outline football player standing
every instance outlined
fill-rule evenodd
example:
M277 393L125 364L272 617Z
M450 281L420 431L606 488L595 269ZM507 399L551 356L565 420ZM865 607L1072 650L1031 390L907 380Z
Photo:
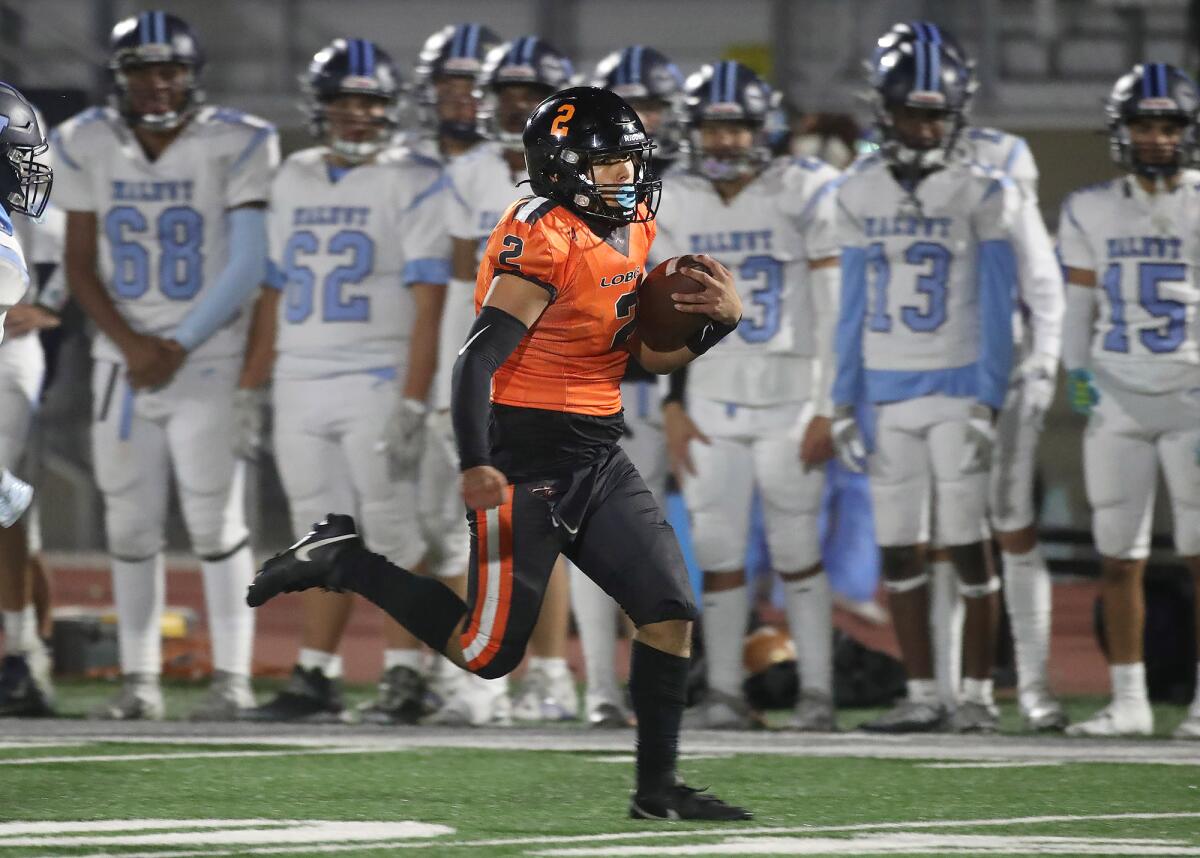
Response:
M1175 66L1145 62L1118 79L1105 105L1111 154L1125 176L1076 191L1063 202L1058 238L1068 286L1063 352L1071 407L1088 418L1083 447L1087 495L1093 514L1093 535L1101 560L1101 588L1113 701L1093 717L1068 728L1068 734L1095 736L1147 735L1153 732L1153 714L1148 701L1143 654L1145 615L1143 577L1149 550L1158 467L1162 468L1172 505L1175 550L1200 584L1200 291L1195 270L1200 257L1200 173L1187 168L1196 160L1200 97L1193 82ZM1176 736L1200 739L1200 702L1195 702Z
M21 303L30 281L26 252L17 236L12 215L41 218L49 199L53 175L43 158L47 150L44 133L35 109L14 87L0 83L0 267L0 486L0 610L3 614L6 652L0 667L0 716L39 716L53 714L53 689L50 677L50 657L39 636L27 537L27 521L20 520L32 500L32 488L7 470L17 465L26 441L43 374L45 357L35 332L39 324L28 319L38 311ZM8 330L21 313L27 314L18 331Z
M839 250L826 210L838 171L815 159L771 162L764 136L771 95L769 87L747 67L728 60L706 66L686 81L687 170L673 170L664 190L655 258L708 253L730 268L747 313L723 349L700 358L689 370L687 405L674 401L663 407L668 438L692 439L674 454L685 462L683 492L690 515L696 561L704 571L703 635L709 695L689 717L689 726L732 729L759 725L742 698L742 653L749 609L744 564L748 543L753 492L760 492L772 565L784 580L789 628L796 646L801 692L791 724L801 730L834 730L832 691L832 595L820 554L818 518L826 462L833 454L830 427Z
M892 732L941 729L945 716L933 673L926 555L931 538L950 552L967 605L963 701L949 723L954 730L995 730L997 716L990 687L999 606L986 538L987 492L996 417L1005 400L1013 358L1012 316L1017 267L1010 232L1021 200L1006 177L951 158L969 94L969 72L945 46L932 41L904 41L876 54L871 78L881 150L858 161L847 171L836 192L838 230L843 248L833 433L839 456L847 466L868 469L885 582L908 679L908 698L864 728ZM853 408L864 396L873 406L868 425L858 426Z
M1034 480L1038 439L1055 391L1065 302L1061 270L1038 206L1038 168L1023 138L991 128L970 126L959 136L955 157L997 169L1013 181L1021 195L1022 206L1014 225L1013 241L1018 258L1020 307L1013 320L1017 348L1009 389L998 420L989 492L989 514L994 537L1001 549L1004 596L1013 634L1018 680L1018 706L1025 726L1033 730L1061 730L1066 724L1065 712L1049 690L1048 668L1051 624L1051 585L1049 573L1037 541L1034 502ZM944 550L936 549L931 564L931 602L936 674L943 703L952 710L957 707L961 674L963 612L954 564ZM942 45L969 74L969 92L976 88L972 61L951 34L931 21L912 21L896 25L877 42L877 51L886 51L902 41L924 41Z
M353 511L360 519L373 550L411 568L425 553L417 522L415 460L389 462L389 450L378 442L380 429L406 401L423 414L436 360L436 321L448 273L448 244L441 215L445 180L440 164L394 146L401 83L399 71L387 53L369 39L336 39L315 55L303 79L310 130L320 144L289 156L272 182L268 227L272 276L259 300L241 388L258 390L273 374L274 450L297 536L307 532L307 525L330 509ZM299 658L288 687L250 716L260 720L342 720L345 716L339 685L342 665L337 649L352 607L352 596L314 591L304 594L304 630ZM366 720L414 723L422 712L419 675L389 648L385 652L380 698L362 712Z
M654 353L634 334L637 278L652 242L659 183L646 174L652 145L633 110L610 91L578 86L552 96L539 104L525 126L524 147L534 196L520 199L507 208L488 241L474 296L480 311L455 364L452 414L463 474L462 487L472 531L471 587L467 604L436 580L413 575L365 549L350 516L330 516L296 545L267 562L248 594L250 604L260 604L280 592L321 586L360 592L395 616L419 637L479 675L502 676L521 663L556 559L564 552L618 601L639 628L633 646L630 688L637 720L637 787L628 809L633 819L730 821L750 819L749 812L680 783L675 770L694 606L679 546L653 497L617 442L621 435L620 381L631 353L649 370L668 373L716 345L740 321L741 305L729 272L709 257L700 258L706 269L689 271L702 291L672 296L685 311L709 317L682 349Z
M243 467L234 454L234 391L245 343L247 301L266 275L266 207L271 175L279 160L277 132L265 121L230 109L204 105L198 79L205 60L196 35L182 18L153 10L119 21L112 33L110 69L114 86L111 106L89 109L71 119L52 135L59 206L67 211L66 266L69 289L99 331L93 346L94 464L102 493L117 612L122 690L92 713L98 718L162 718L160 621L165 587L163 551L168 489L173 471L191 544L201 562L215 672L210 693L191 715L208 719L230 718L254 704L249 682L254 619L239 596L254 570L243 508Z

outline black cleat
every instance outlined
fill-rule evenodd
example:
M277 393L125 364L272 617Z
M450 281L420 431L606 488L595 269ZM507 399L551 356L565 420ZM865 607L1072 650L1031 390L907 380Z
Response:
M54 715L52 691L43 685L33 673L26 658L18 655L10 655L5 657L0 665L0 717L46 717Z
M340 683L325 676L319 668L305 669L296 665L287 685L269 702L261 706L240 711L239 720L275 722L324 723L346 723L351 720L343 702Z
M753 814L746 809L728 804L703 790L692 788L682 784L677 784L652 793L636 793L631 797L629 815L634 819L669 821L680 820L736 821L752 820Z
M301 591L318 587L341 593L340 581L343 573L338 562L339 558L350 552L364 547L353 518L347 515L329 514L303 538L289 548L269 559L258 573L247 591L246 602L251 607L261 606L280 593Z
M410 668L398 665L386 671L379 684L379 695L376 700L359 708L362 721L368 723L394 725L412 725L431 712L426 707L425 699L428 692L426 680L421 674Z

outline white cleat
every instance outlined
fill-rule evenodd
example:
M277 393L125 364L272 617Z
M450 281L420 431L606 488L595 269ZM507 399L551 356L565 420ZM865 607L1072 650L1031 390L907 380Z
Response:
M422 723L437 726L463 727L510 726L512 722L511 703L507 694L507 682L487 680L471 675L466 682L455 688L451 694L443 700L440 708L424 719Z
M635 726L635 719L622 703L609 694L595 694L589 693L585 696L588 727L599 729L625 729Z
M127 674L122 679L122 687L113 697L91 710L87 716L92 719L107 720L162 720L164 716L164 705L158 676L151 674Z
M789 724L791 729L803 732L832 732L837 730L834 705L830 695L815 691L801 691Z
M1019 708L1022 721L1026 729L1033 732L1058 732L1064 730L1069 722L1060 702L1044 690L1019 695Z
M1066 735L1076 737L1099 737L1148 736L1153 733L1153 714L1148 703L1119 705L1112 703L1087 720L1070 725L1066 729Z
M516 721L533 722L555 722L576 720L579 715L579 704L578 693L573 677L569 671L554 677L542 670L529 669L521 691L512 703L512 716Z
M16 477L6 469L0 468L0 527L7 528L16 523L28 508L32 502L34 491L29 484Z
M682 724L683 729L734 730L752 730L764 728L766 725L762 715L754 710L742 699L710 688L699 703L685 711Z
M1200 739L1200 711L1194 711L1189 713L1173 732L1172 737L1178 739Z
M188 719L194 721L229 721L240 720L246 711L255 708L257 704L247 676L223 671L214 671L211 684L203 699L189 712Z

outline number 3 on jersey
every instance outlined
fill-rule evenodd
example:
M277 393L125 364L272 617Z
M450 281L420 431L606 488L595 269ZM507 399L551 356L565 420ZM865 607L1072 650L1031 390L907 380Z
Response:
M926 306L906 305L900 308L900 320L912 331L919 333L934 332L945 323L947 316L947 287L952 256L949 250L941 244L922 241L910 245L904 253L904 262L914 266L929 266L917 276L915 290L927 297ZM872 305L868 320L869 329L880 334L892 331L892 317L888 311L888 294L891 276L890 264L886 248L881 241L868 246L866 253L866 274L869 299Z

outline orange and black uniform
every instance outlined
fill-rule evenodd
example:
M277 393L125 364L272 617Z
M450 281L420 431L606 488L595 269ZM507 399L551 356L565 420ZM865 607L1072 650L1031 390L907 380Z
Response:
M504 214L487 243L476 284L476 308L481 308L496 276L510 274L545 288L551 302L492 378L490 460L511 482L504 505L496 509L467 511L472 533L472 561L468 602L469 620L460 642L470 669L484 676L501 676L520 664L556 557L564 553L616 600L637 625L673 619L692 619L696 609L677 540L654 498L618 444L623 428L620 389L629 355L623 346L636 321L636 291L655 232L653 221L608 228L595 225L554 201L535 196L517 201Z

